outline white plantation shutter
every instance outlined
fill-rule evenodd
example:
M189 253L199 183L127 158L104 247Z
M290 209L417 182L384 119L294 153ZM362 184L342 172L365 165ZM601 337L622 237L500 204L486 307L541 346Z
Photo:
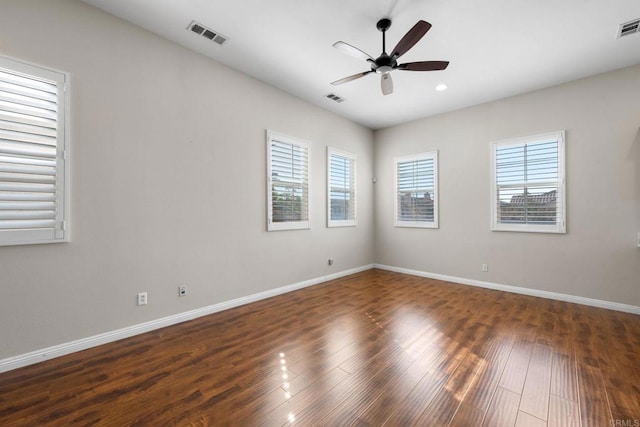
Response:
M277 230L309 228L309 148L307 143L294 138L268 131L267 136L268 168L268 192L267 196L268 202L268 231Z
M492 229L500 231L520 231L565 233L564 148L564 132L557 132L548 134L492 143L493 194L492 201Z
M65 203L64 114L65 100L64 91L65 75L0 57L0 244L4 245L54 242L66 240L65 219Z
M395 184L395 226L431 228L437 228L439 223L438 212L438 152L429 152L395 158L394 170Z
M356 158L354 154L338 150L328 147L328 222L328 227L347 226L356 226Z

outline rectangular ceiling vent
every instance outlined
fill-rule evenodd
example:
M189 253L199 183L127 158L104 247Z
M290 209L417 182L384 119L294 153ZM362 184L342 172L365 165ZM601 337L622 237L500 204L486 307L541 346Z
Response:
M223 45L229 38L195 21L192 21L187 28L189 30L218 44Z
M344 101L344 99L334 94L330 93L330 94L325 95L326 97L338 103L340 103Z
M621 24L619 28L618 37L622 37L628 35L640 32L640 18Z

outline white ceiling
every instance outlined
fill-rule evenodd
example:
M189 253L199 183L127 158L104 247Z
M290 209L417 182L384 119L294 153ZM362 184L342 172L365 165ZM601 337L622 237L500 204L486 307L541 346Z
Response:
M365 0L235 0L82 0L110 13L317 105L373 129L377 129L538 89L640 63L640 33L616 38L620 24L640 17L640 3L636 0ZM376 28L376 22L385 16L394 21L387 34L387 51L391 49L420 18L432 24L432 28L399 62L430 60L449 60L450 64L447 70L430 72L392 71L395 93L383 97L380 88L380 76L372 74L339 86L332 86L330 82L371 68L366 63L332 47L338 39L360 48L375 58L381 53L381 34ZM193 19L230 38L222 47L186 29ZM333 92L346 100L337 104L323 96ZM439 82L448 85L448 90L441 92L433 90Z

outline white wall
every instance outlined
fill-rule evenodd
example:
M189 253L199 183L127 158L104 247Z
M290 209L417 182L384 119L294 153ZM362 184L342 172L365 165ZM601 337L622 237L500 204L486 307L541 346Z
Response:
M640 250L636 243L640 221L640 65L603 75L382 130L376 132L375 169L377 180L375 197L376 219L376 262L391 266L506 285L512 285L640 306ZM566 129L567 151L567 235L490 232L490 141L537 134ZM440 185L440 230L397 228L393 227L393 190L392 163L395 156L439 149ZM481 273L482 263L489 263L489 272Z
M160 38L75 0L3 0L0 9L0 54L71 73L72 237L71 243L0 248L0 359L271 289L373 263L373 225L372 204L373 132ZM312 218L310 230L266 232L266 167L265 128L311 141ZM327 144L358 155L359 205L358 227L326 229L326 149ZM135 306L137 292L149 291L149 306ZM189 296L178 299L177 285L188 284ZM328 257L336 259L332 268L327 265Z

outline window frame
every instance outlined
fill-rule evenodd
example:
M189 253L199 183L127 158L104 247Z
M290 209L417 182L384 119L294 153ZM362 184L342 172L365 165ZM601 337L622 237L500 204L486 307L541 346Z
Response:
M357 225L357 156L352 153L331 147L327 147L327 227L352 227ZM334 155L338 157L341 157L349 160L351 165L350 172L352 179L348 180L353 183L353 188L349 189L350 199L353 205L353 218L340 220L332 219L331 183L332 173L332 165L331 160Z
M41 229L0 229L0 246L17 246L38 244L62 243L71 241L71 224L70 157L70 74L65 72L5 56L0 56L0 69L35 80L45 81L51 84L55 84L57 89L56 145L55 202L55 220L56 224L52 232Z
M306 229L310 229L311 221L311 163L310 142L270 130L266 130L266 137L267 159L267 231L295 230ZM307 201L306 206L307 212L307 216L305 220L297 221L289 221L273 222L273 204L272 155L272 142L275 141L299 147L303 147L306 151L306 191Z
M566 234L566 166L565 162L566 156L566 145L565 130L535 135L490 142L491 160L490 166L491 170L491 231L498 231L536 233ZM556 219L556 223L551 225L543 224L506 224L498 221L498 208L497 203L498 191L496 163L496 152L498 147L513 146L547 142L552 140L557 142L558 146L558 158L557 165L558 169L557 192L557 201L560 212ZM523 186L527 186L527 182L523 182Z
M394 227L401 227L439 229L439 160L438 162L439 152L437 150L433 151L394 157L393 178L394 204ZM398 164L428 159L433 159L433 198L434 216L433 221L409 221L400 219L399 214L398 169Z

